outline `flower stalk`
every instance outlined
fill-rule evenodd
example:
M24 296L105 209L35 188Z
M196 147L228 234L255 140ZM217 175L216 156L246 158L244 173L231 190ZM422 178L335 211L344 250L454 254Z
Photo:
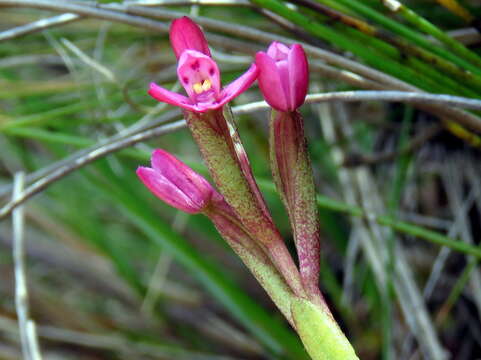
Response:
M236 214L251 237L262 247L295 294L303 297L305 292L300 279L300 274L287 249L280 234L274 224L252 175L247 156L243 148L233 123L226 120L225 113L228 117L231 112L217 110L204 113L184 112L187 124L201 152L203 158L217 187Z
M280 112L273 110L270 119L270 149L271 167L275 183L282 200L287 210L290 220L299 260L300 273L304 287L312 299L318 299L320 304L324 304L318 287L320 254L320 233L314 181L310 161L307 150L307 143L304 135L303 120L299 112Z
M271 168L276 187L287 210L294 236L299 262L301 280L308 298L296 297L291 303L291 314L298 333L306 349L314 360L353 360L358 359L352 347L334 319L319 290L320 250L320 231L314 179L305 137L303 119L298 109L305 101L308 85L308 64L304 51L300 45L295 44L290 48L283 44L275 42L268 48L267 53L259 52L256 56L256 63L259 69L259 86L266 100L272 107L269 125L269 141Z
M330 314L321 309L316 305L305 299L297 298L292 303L291 309L293 318L296 325L296 329L308 353L313 360L359 360L359 359L351 345L336 322Z
M203 212L213 223L218 231L234 251L238 255L270 297L291 325L295 328L295 324L292 317L291 304L295 297L285 280L262 249L250 236L231 208L223 198L214 202Z
M267 53L259 52L256 56L256 63L260 70L259 81L260 88L266 100L273 108L270 119L270 135L269 140L271 165L274 181L289 215L299 260L300 272L304 287L311 298L316 300L320 306L325 304L318 288L320 252L319 223L315 188L312 169L307 150L307 144L304 133L303 118L297 109L304 103L308 86L308 64L304 51L300 45L295 44L290 48L283 44L275 42L268 48Z

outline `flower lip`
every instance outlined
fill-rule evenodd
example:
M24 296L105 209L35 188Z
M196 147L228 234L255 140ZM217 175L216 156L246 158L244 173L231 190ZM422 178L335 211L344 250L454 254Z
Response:
M194 171L185 164L164 150L158 149L152 153L151 161L152 167L138 167L137 174L140 179L153 194L168 204L180 210L190 213L198 213L203 211L210 203L216 192L210 184L200 175Z
M199 86L204 86L201 91L196 92L194 85L184 86L189 95L189 97L176 93L161 87L154 83L150 83L150 88L148 92L152 97L159 101L183 108L189 111L201 113L211 110L217 109L223 106L248 88L256 79L258 75L258 67L253 63L250 68L245 73L222 89L219 92L213 83L219 80L214 77L206 80L213 82L206 85L205 80ZM187 82L190 84L191 78L186 78ZM211 89L206 89L209 85ZM220 88L220 80L219 85Z
M213 103L218 100L220 89L220 73L217 64L209 57L195 50L185 50L181 56L178 63L177 72L180 81L193 103Z

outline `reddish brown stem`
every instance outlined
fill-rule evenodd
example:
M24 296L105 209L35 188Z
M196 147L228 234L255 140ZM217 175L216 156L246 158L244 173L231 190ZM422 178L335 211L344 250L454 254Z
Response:
M270 124L270 140L271 166L276 185L289 215L299 259L301 277L305 290L314 298L319 298L320 294L318 286L319 274L320 248L318 212L315 200L315 188L312 170L307 150L307 144L304 133L303 119L299 112L279 112L273 111Z

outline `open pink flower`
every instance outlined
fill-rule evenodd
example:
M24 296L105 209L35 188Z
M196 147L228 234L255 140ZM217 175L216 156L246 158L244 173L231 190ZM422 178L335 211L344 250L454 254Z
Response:
M136 172L139 178L150 191L159 198L168 204L178 209L192 214L202 212L211 202L215 198L221 197L208 181L185 164L164 150L158 149L152 153L151 160L152 168L146 167L139 167Z
M304 103L307 92L308 84L308 62L304 51L301 45L295 44L290 47L278 42L273 42L268 48L267 53L259 51L256 55L256 64L259 69L259 75L258 80L261 91L266 101L275 109L281 111L294 111Z
M220 72L216 62L212 59L207 42L200 27L187 17L183 17L173 21L170 30L170 41L178 61L177 74L189 97L172 92L153 83L150 84L149 94L157 100L195 112L203 112L219 108L247 89L256 80L258 72L254 63L244 74L222 89L220 81Z

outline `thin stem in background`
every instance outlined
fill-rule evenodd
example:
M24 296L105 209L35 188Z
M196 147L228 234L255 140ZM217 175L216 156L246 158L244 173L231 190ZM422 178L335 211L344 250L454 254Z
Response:
M352 91L334 92L309 94L306 99L306 103L316 103L334 101L350 102L369 101L383 101L409 103L416 105L438 105L442 104L476 110L481 110L481 100L442 94L431 94L414 92L398 91L390 91L384 90L380 91L362 90L357 91ZM267 108L265 101L261 101L244 105L243 109L246 113ZM481 119L478 124L481 126Z
M220 356L177 348L170 345L169 346L153 344L150 342L135 342L121 337L119 333L92 333L45 325L38 326L39 336L43 339L62 344L69 344L88 349L113 351L122 355L122 359L132 358L139 359L145 356L156 358L187 358L201 360L240 360L239 358ZM0 330L5 333L17 335L12 321L6 317L0 316Z
M397 276L395 284L397 294L403 315L408 325L408 329L413 332L420 346L430 354L432 359L443 359L438 354L442 352L436 333L429 323L424 321L428 317L422 302L414 305L414 299L407 291L413 287L413 279L408 276L401 276L401 269L403 275L407 271L405 259L402 255L402 247L400 246L399 255L396 259ZM386 231L375 224L380 224L375 216L367 216L364 221L356 218L352 219L352 234L358 237L361 247L373 273L378 290L380 294L386 291L387 281L385 266L387 252L386 247L382 241ZM338 177L342 195L345 200L359 208L380 210L383 206L378 198L377 189L371 186L373 180L369 169L364 168L356 169L350 169L338 168ZM346 138L353 139L352 129L347 121L347 116L341 104L336 104L336 118L333 117L328 104L322 104L318 107L322 116L321 126L325 140L330 144L330 154L335 164L339 164L343 156L343 151L339 145ZM338 131L338 124L344 128ZM351 240L356 237L352 236Z
M135 132L125 131L122 136L116 135L87 149L81 150L67 158L52 164L34 173L35 176L28 176L28 180L33 182L18 198L7 203L0 209L0 220L9 215L13 209L33 196L74 171L96 160L109 154L161 135L178 130L185 127L185 120L180 120L160 126L165 122L175 120L180 114L176 109L163 115L160 119L140 128L133 125ZM399 232L406 233L455 250L481 258L481 249L466 243L461 242L427 229L383 215L377 215L364 212L362 208L339 202L323 196L318 196L318 206L338 212L343 212L354 216L372 219L382 225L388 226ZM257 103L233 107L234 114L241 114L268 108L267 104ZM12 189L8 185L0 191L0 195L7 193ZM264 183L263 189L272 187L271 191L275 191L273 184ZM336 100L350 99L351 97L342 97Z
M94 161L111 153L138 143L179 129L185 127L184 119L178 121L160 126L156 128L144 131L111 143L108 143L99 147L95 147L91 152L88 152L68 163L63 164L35 182L27 188L20 195L0 209L0 220L8 215L11 211L34 195L47 188L48 186L76 170Z
M386 265L387 281L387 287L384 295L386 304L386 316L385 320L386 328L386 345L384 349L386 360L395 359L393 349L394 341L393 324L394 302L396 298L395 276L396 264L395 256L397 243L396 235L392 229L386 237L388 250ZM409 153L405 153L397 158L395 165L395 169L391 183L387 205L388 214L396 219L399 215L398 213L401 203L403 194L406 184L408 169L412 158ZM400 153L409 141L409 133L412 125L413 115L413 107L405 107L397 148Z
M167 25L144 17L151 17L164 20L171 20L185 15L185 13L158 9L147 9L137 6L127 6L120 4L112 4L98 5L111 10L106 10L102 8L85 6L58 1L54 2L43 0L0 0L0 7L27 7L50 10L76 13L80 15L124 23L154 31L166 33L168 29ZM384 84L386 89L407 91L422 92L419 88L369 67L331 52L303 43L307 53L323 60L329 64L342 67L366 78ZM291 44L298 41L237 24L234 26L226 22L198 16L192 16L193 20L205 27L231 35L238 36L258 42L267 43L274 41L279 41ZM431 111L442 117L449 117L472 129L481 129L481 120L474 115L455 109L435 106ZM122 14L112 9L136 14L136 16ZM209 36L210 41L214 42L218 36ZM430 107L424 108L429 111Z
M23 25L0 32L0 42L3 41L9 40L29 34L37 32L42 31L49 28L68 24L81 19L81 16L75 14L69 13L59 15L48 18L41 19L37 21L27 24Z
M29 312L27 282L26 267L24 253L24 210L23 206L19 206L14 210L12 215L13 239L13 243L12 247L14 264L15 286L15 301L22 351L23 355L26 360L41 360L41 359L34 321L29 318ZM23 172L19 172L15 174L12 201L16 201L22 194L25 176Z
M132 16L109 10L61 2L21 0L0 0L0 7L28 7L51 10L72 12L80 15L124 23L154 31L167 32L169 26L142 16L152 17L165 20L171 20L183 16L184 13L172 11L128 6L116 4L107 4L102 6L109 8L136 14L138 16ZM403 81L359 63L325 50L307 44L303 44L308 54L321 58L329 64L343 67L368 79L384 84L386 89L418 92L422 92L422 90ZM268 33L237 24L234 26L228 23L204 17L194 16L194 20L203 26L236 36L241 36L250 40L263 42L280 41L291 44L297 41L274 34ZM438 105L422 105L423 110L431 112L442 118L450 118L446 125L452 130L451 122L455 121L462 125L474 130L481 131L481 121L477 116L460 110ZM225 44L224 38L220 39L218 35L210 35L210 41L215 42L219 40ZM471 134L465 129L461 129L466 133Z
M183 128L186 124L182 119L177 122L154 128L155 124L152 123L138 129L133 133L126 132L122 137L114 136L101 144L93 146L90 150L81 150L78 155L75 155L63 162L56 163L48 167L38 179L32 180L36 182L28 187L16 201L10 201L0 209L0 220L5 217L17 206L44 189L53 182L64 177L73 171L99 158L111 153L157 136ZM387 99L391 101L410 102L426 104L436 102L470 106L481 110L481 100L468 99L446 95L437 95L417 93L391 92L375 91L343 92L312 94L307 97L307 103L330 101L341 101L380 100ZM266 102L262 101L235 107L233 110L235 114L241 114L253 112L269 108ZM175 110L162 117L160 123L173 120L179 115ZM0 190L0 196L4 193Z
M307 96L306 103L312 103L334 101L343 101L350 102L374 100L382 100L427 105L438 103L443 104L462 106L468 106L474 109L481 109L481 100L470 99L448 95L425 94L419 93L412 93L400 91L347 91L345 92L338 92L311 94ZM155 127L162 123L171 121L181 113L175 110L167 113L155 121L151 121L141 128L135 123L129 130L125 130L120 134L112 137L108 141L112 141L134 135L138 133ZM269 107L265 101L260 101L234 107L234 113L238 115L269 109ZM62 166L69 162L68 158L65 163L56 163L54 167L50 166L46 167L44 171L40 170L34 178L27 176L27 182L35 181L54 170L55 166ZM0 188L0 197L6 195L10 190L12 186ZM102 146L107 142L102 142L98 147ZM0 220L2 217L2 212L0 209ZM87 150L82 150L87 153Z

